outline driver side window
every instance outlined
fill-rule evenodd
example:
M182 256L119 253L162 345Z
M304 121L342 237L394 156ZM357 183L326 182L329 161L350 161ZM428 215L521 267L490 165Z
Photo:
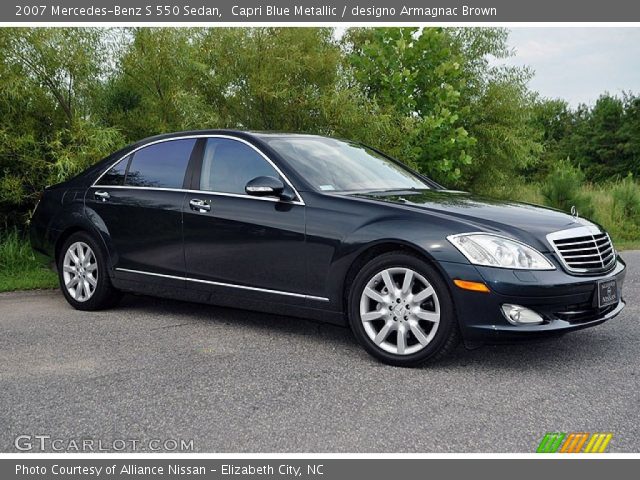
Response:
M265 160L257 151L245 144L235 140L223 138L209 138L207 140L203 156L200 184L200 190L224 193L245 194L245 186L251 180L259 176L268 176L280 178L280 176L270 163Z

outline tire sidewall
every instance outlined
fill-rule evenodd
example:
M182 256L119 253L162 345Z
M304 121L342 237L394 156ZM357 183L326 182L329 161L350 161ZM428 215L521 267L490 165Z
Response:
M57 262L58 275L60 284L60 288L68 303L76 309L81 310L96 310L101 309L112 292L111 282L109 278L105 256L102 249L92 236L84 232L77 232L69 236L64 243L59 255ZM63 264L64 258L69 247L75 242L82 242L87 244L92 250L96 259L98 271L98 276L96 289L90 299L84 302L80 302L71 297L65 286L63 274Z
M458 328L450 292L438 271L426 262L415 256L403 253L388 253L373 259L366 264L355 277L349 292L348 309L349 324L357 340L370 354L386 363L397 366L417 366L438 355ZM425 348L411 355L394 355L379 348L369 337L360 318L360 299L365 286L373 276L383 270L394 267L409 268L422 275L432 286L437 294L440 308L440 320L437 331L433 339Z

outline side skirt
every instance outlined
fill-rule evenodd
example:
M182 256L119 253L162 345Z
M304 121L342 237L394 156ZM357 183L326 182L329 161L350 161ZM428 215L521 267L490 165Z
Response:
M348 326L344 313L335 311L304 306L253 299L248 295L227 294L218 292L214 293L192 288L187 286L165 285L154 282L140 282L116 277L111 280L115 288L130 293L135 293L170 299L234 308L238 308L238 305L242 305L242 309L280 315L299 317L311 320L329 323L340 326Z

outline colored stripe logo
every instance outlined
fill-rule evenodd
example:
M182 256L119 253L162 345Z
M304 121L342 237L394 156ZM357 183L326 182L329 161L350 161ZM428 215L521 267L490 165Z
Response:
M594 433L592 434L583 432L579 433L570 433L554 432L545 434L536 451L538 453L603 453L609 444L613 436L611 433Z

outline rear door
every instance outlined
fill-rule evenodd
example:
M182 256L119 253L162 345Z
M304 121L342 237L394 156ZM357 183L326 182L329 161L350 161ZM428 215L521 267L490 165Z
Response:
M183 188L187 168L197 142L195 138L162 141L143 147L116 164L87 191L85 202L88 214L102 233L110 248L116 271L127 279L150 280L173 276L183 277L185 270L182 235L182 206L185 195Z

